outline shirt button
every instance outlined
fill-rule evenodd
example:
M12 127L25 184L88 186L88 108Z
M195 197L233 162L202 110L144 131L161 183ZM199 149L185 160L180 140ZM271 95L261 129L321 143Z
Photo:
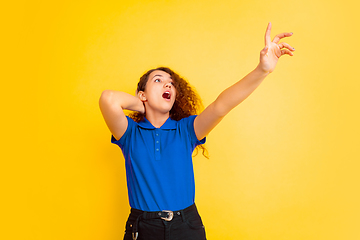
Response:
M156 132L156 136L159 136L158 132L157 134Z
M159 149L156 149L156 151L159 151Z
M159 141L156 141L156 143L159 143Z

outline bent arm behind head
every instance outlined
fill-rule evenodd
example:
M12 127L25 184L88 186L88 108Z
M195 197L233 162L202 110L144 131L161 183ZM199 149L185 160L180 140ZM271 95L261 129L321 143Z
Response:
M128 124L127 119L123 111L124 109L129 110L136 111L144 113L145 111L144 105L140 99L127 93L118 91L110 90L103 91L99 100L99 106L105 121L109 129L113 135L117 140L120 139L125 132L127 128Z

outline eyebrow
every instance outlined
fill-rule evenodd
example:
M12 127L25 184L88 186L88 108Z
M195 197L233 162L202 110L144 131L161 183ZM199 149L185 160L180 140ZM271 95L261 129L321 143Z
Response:
M165 76L161 75L157 74L159 75L153 75L155 76L151 79L153 79L158 76L159 77L163 77ZM170 75L170 79L173 79L171 77Z

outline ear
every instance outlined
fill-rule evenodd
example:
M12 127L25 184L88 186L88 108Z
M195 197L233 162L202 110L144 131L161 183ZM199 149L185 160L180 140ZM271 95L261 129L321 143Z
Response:
M144 91L139 91L137 94L139 98L142 102L146 102L147 101Z

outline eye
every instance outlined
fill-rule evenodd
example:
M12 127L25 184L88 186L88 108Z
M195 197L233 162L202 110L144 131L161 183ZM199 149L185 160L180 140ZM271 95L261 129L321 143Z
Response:
M161 80L159 79L155 79L154 82L161 82Z
M171 85L174 86L174 82L170 82Z

